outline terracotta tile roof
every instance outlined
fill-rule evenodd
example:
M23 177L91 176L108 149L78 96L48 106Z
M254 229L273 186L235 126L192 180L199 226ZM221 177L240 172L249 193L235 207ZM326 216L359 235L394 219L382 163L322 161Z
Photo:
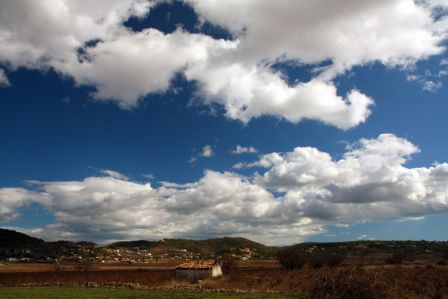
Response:
M176 269L210 269L215 265L215 261L211 260L201 260L197 261L187 261L177 266Z

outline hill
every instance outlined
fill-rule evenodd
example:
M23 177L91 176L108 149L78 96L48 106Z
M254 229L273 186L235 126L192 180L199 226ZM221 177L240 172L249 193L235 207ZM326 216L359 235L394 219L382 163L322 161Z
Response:
M109 244L107 247L112 248L133 248L138 247L141 249L148 249L152 247L156 242L154 241L141 240L137 240L135 241L120 241Z
M448 254L448 241L429 241L423 240L417 241L413 240L401 241L392 240L388 241L378 240L367 240L365 241L333 242L325 243L312 242L302 243L290 246L301 252L314 254L333 253L341 254L345 255L362 256L369 254L382 253L390 253L388 254L399 253L410 255L437 254Z
M165 239L158 242L154 247L154 249L160 249L160 250L172 248L177 249L183 249L203 255L208 255L228 253L240 253L245 250L248 249L264 255L272 251L272 249L262 244L243 238L238 238L225 237L223 238L219 238L203 240L175 239Z
M141 249L147 249L156 254L171 253L178 253L185 251L202 256L210 256L219 255L227 253L242 254L250 254L259 257L267 258L273 256L275 249L247 239L238 237L234 238L228 237L222 237L224 238L219 238L203 240L179 239L165 239L158 241L144 241L146 240L116 242L107 246L110 248L124 248L126 249L138 247Z
M5 248L20 248L34 246L38 245L42 245L44 242L43 240L29 236L23 233L18 232L13 230L3 229L0 228L0 247Z
M145 256L151 260L162 258L178 258L182 259L197 258L210 258L230 253L242 259L265 259L276 258L279 251L284 248L292 248L297 251L313 255L322 255L333 253L349 256L365 256L370 254L383 253L391 254L398 253L410 256L426 255L441 256L448 256L448 241L384 241L378 240L323 243L313 242L307 242L285 247L270 247L245 238L237 237L226 237L202 240L182 239L164 239L157 241L140 240L116 242L104 247L98 246L93 242L81 242L61 241L47 242L16 231L5 229L0 229L0 258L4 258L16 256L25 256L38 260L53 259L63 257L67 260L74 260L77 256L89 261L105 259L116 256L121 260L136 260Z
M42 260L53 259L65 255L72 255L80 252L84 252L88 250L92 251L96 247L95 243L82 241L80 242L62 241L46 242L44 240L32 237L23 233L12 230L4 229L0 229L0 258L17 257L22 257L30 258L34 260Z

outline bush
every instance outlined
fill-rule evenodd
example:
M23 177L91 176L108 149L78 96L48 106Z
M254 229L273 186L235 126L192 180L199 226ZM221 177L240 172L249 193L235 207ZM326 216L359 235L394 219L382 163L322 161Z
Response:
M390 285L386 280L382 280L362 269L350 269L339 271L326 269L317 272L313 278L309 294L308 294L310 298L329 298L333 299L340 298L390 299L396 298Z
M235 258L230 254L225 254L221 259L221 267L223 274L230 274L236 271L237 267L237 263Z
M278 257L279 262L287 269L291 270L298 269L302 268L305 264L305 259L303 255L300 251L292 247L291 247L283 249L279 252Z
M76 266L76 270L79 271L88 271L92 269L93 268L93 264L91 262L85 261L80 261Z
M443 260L438 260L436 263L436 265L443 266L447 266L448 264L448 262L447 261L442 259Z
M323 256L316 255L314 256L310 256L308 259L308 263L310 267L315 268L321 268L325 263L325 257Z
M308 259L308 263L311 267L316 268L320 268L326 265L330 267L335 267L339 265L343 262L344 258L342 255L334 254L330 254L326 255L318 255L310 256Z
M405 255L401 253L393 253L392 256L387 259L386 258L386 263L391 264L401 264L403 261L405 257Z
M331 254L326 257L326 264L330 267L335 267L341 264L342 264L343 260L344 260L344 256L337 254Z
M448 261L448 251L445 251L442 256L442 259L446 261Z
M60 263L59 261L55 261L53 264L53 272L60 272L61 268Z

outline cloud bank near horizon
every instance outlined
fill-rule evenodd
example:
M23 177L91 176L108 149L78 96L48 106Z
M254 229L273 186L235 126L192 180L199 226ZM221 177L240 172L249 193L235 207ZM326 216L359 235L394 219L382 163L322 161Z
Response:
M391 134L383 134L373 139L360 139L357 143L349 145L341 159L335 160L327 153L311 147L297 147L290 152L265 154L246 167L253 167L258 170L247 176L229 171L222 172L207 170L199 180L186 184L164 182L155 188L151 184L133 181L115 171L101 170L102 176L92 176L78 181L28 182L32 186L25 188L0 188L0 219L4 224L21 216L19 209L33 203L41 205L53 213L55 222L47 226L20 230L47 239L85 239L103 242L108 240L150 238L200 238L226 236L244 236L269 244L284 244L302 241L308 236L324 232L326 225L346 225L379 220L398 220L448 212L448 163L441 163L426 167L408 168L405 163L420 150L407 140Z
M171 87L171 81L176 74L182 74L188 81L197 83L200 102L204 105L222 105L227 117L246 123L257 117L268 115L296 123L304 119L313 119L345 130L365 122L370 114L374 100L355 88L341 96L334 79L355 67L378 62L389 67L406 67L418 61L443 52L447 36L448 17L444 15L436 17L434 12L448 6L445 1L428 0L416 2L412 0L324 1L238 1L194 0L179 1L192 6L202 22L208 22L226 29L233 39L217 39L202 33L192 33L180 28L168 34L152 27L136 32L123 24L131 17L144 18L163 1L135 0L99 0L86 7L84 1L49 0L44 3L30 0L19 1L7 0L0 3L0 63L10 72L22 68L41 70L53 69L62 76L72 78L77 86L92 86L95 90L91 96L98 101L114 101L124 109L133 109L147 94L164 93ZM274 65L280 63L312 68L311 79L290 84L282 71L275 70ZM3 79L5 86L10 83Z

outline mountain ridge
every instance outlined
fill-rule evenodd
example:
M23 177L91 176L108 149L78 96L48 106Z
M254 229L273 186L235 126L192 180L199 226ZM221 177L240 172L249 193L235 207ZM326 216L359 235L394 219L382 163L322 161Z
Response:
M332 253L358 255L362 255L381 252L388 253L406 252L408 254L424 254L429 252L441 254L448 254L448 241L427 241L423 240L415 241L411 240L405 241L360 240L354 241L321 243L317 242L307 242L286 246L269 246L241 237L224 237L199 240L189 239L171 239L118 241L107 245L101 246L92 242L84 241L73 242L69 241L54 241L48 242L13 230L0 228L0 253L11 255L23 249L31 249L32 256L36 257L68 255L85 251L89 249L92 255L97 254L102 251L124 250L129 252L143 250L159 256L168 256L187 257L186 253L195 258L220 256L228 254L255 259L275 258L279 250L286 248L294 248L299 251L311 254L325 254Z

